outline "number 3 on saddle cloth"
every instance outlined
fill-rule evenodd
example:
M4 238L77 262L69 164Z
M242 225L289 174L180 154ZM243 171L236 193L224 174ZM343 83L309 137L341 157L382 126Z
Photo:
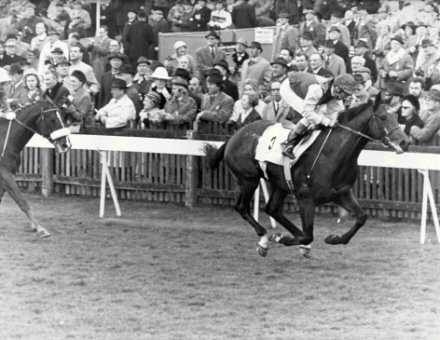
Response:
M322 130L314 130L310 133L307 133L304 137L295 147L293 153L295 157L293 161L282 154L283 146L287 139L291 130L284 127L281 123L277 123L268 127L259 139L256 149L255 158L259 163L260 167L263 172L265 179L269 179L266 170L267 162L269 162L286 167L284 173L289 172L289 178L286 178L286 181L291 181L290 174L290 168L294 166L303 153L311 146Z

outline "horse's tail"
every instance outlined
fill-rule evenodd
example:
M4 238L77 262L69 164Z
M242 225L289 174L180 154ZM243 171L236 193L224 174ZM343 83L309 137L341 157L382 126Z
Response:
M220 148L218 148L214 145L210 144L205 144L203 148L203 150L207 158L208 163L209 167L213 169L218 167L219 163L224 159L225 149L228 142L227 140Z

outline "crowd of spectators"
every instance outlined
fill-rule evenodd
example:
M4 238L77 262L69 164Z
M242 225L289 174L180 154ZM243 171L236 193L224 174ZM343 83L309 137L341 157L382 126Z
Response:
M96 5L80 1L9 1L0 0L0 66L9 72L11 83L2 104L14 109L27 105L47 95L62 109L72 131L77 132L87 125L101 125L110 131L130 127L144 128L168 123L190 125L196 121L217 121L237 128L252 121L265 119L294 125L300 117L282 98L279 87L290 79L288 72L308 72L320 77L332 78L345 73L353 73L357 84L356 93L344 103L346 108L364 103L381 92L392 113L397 114L404 130L416 143L431 144L440 130L440 56L438 49L440 38L439 2L422 1L284 0L201 0L102 1L100 27L96 32ZM273 43L269 48L257 41L247 41L238 35L233 54L222 47L221 30L273 26ZM183 38L174 43L172 54L158 61L158 33L206 31L198 49L191 50Z

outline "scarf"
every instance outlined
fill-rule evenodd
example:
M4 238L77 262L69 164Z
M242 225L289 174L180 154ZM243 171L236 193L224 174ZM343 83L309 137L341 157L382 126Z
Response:
M391 65L399 61L405 54L405 50L402 48L401 48L396 52L392 51L392 50L388 52L388 53L386 56L387 62Z

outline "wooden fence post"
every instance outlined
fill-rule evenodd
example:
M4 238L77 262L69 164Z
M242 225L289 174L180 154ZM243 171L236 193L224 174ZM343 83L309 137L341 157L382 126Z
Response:
M53 174L53 162L54 150L50 148L42 148L41 151L41 167L42 183L41 190L44 197L50 196L53 192L54 185Z
M186 167L185 190L185 206L191 208L195 205L197 198L197 161L196 156L186 155ZM195 132L192 130L188 130L186 134L186 139L194 139Z

